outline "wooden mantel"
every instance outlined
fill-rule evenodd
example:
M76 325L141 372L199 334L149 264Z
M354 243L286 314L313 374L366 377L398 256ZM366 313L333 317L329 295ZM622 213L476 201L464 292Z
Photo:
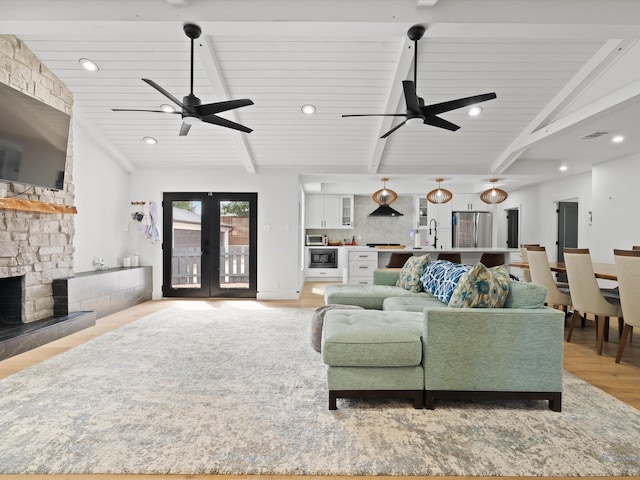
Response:
M37 201L12 198L0 198L0 210L4 210L21 211L39 213L77 214L77 210L75 206L70 206L59 204Z

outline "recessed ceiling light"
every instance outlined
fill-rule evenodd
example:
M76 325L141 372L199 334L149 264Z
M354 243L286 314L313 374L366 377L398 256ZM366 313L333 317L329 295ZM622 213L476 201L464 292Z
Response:
M471 116L478 116L482 111L483 110L482 107L477 106L471 107L468 112L468 115Z
M612 142L615 143L620 143L624 141L624 136L620 135L616 135L612 138Z
M143 136L143 141L147 143L147 144L154 145L158 143L157 139L156 139L153 137L149 136L145 136L144 138Z
M568 170L568 167L565 165L561 165L559 168L559 170L563 172Z
M306 104L301 107L301 111L305 114L310 115L315 113L316 111L316 107L313 105L309 104Z
M166 104L162 104L160 107L160 109L164 112L169 113L173 113L177 110L172 105Z
M92 72L96 72L100 70L97 64L91 60L86 58L82 58L78 60L80 64L85 70Z

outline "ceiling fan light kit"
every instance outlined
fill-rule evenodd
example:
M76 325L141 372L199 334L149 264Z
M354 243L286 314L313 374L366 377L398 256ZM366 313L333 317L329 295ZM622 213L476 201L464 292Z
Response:
M204 122L244 132L249 134L252 129L227 119L218 116L215 114L254 104L250 99L231 100L206 104L202 104L200 99L193 94L194 74L194 40L200 37L202 31L198 25L188 23L183 26L184 32L191 41L190 60L190 93L184 97L181 101L151 79L141 79L146 83L166 97L179 107L181 111L167 109L171 105L162 105L159 110L131 109L111 109L115 111L127 111L180 114L183 122L179 132L179 136L186 136L192 125Z
M493 187L484 191L480 194L480 198L484 203L491 204L498 204L503 202L508 198L508 193L500 188L496 188L495 184L499 179L491 179L490 181Z
M453 198L453 194L449 190L441 188L440 183L445 179L439 178L435 180L438 184L438 188L431 191L427 193L426 198L430 203L437 204L443 204L449 202Z
M410 126L424 124L452 131L459 130L459 126L438 116L440 114L489 100L497 98L495 92L458 99L425 106L424 98L417 96L417 77L418 43L425 33L425 27L419 24L411 27L407 33L408 38L414 42L414 59L413 63L414 71L414 81L406 80L402 82L406 106L405 114L356 114L342 115L342 117L365 117L372 116L395 117L406 117L403 121L392 128L380 137L382 140L406 124Z

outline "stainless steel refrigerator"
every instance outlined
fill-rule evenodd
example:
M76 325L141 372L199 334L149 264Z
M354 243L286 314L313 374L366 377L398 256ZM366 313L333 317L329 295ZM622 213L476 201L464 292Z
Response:
M492 247L492 221L493 213L484 211L454 211L452 214L452 246L460 248L487 248Z

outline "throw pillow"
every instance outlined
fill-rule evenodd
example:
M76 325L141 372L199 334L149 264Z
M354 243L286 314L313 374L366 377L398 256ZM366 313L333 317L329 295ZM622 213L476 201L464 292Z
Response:
M396 286L400 287L412 292L418 292L422 291L422 285L420 279L425 267L430 261L429 254L421 256L413 256L407 260L401 270L397 281Z
M509 292L510 282L509 273L504 265L488 268L481 263L479 263L474 266L461 278L452 294L449 303L449 307L486 308L502 308Z
M454 263L446 260L438 260L428 264L421 279L424 290L428 292L433 296L444 303L448 304L451 296L458 283L459 280L472 266Z

